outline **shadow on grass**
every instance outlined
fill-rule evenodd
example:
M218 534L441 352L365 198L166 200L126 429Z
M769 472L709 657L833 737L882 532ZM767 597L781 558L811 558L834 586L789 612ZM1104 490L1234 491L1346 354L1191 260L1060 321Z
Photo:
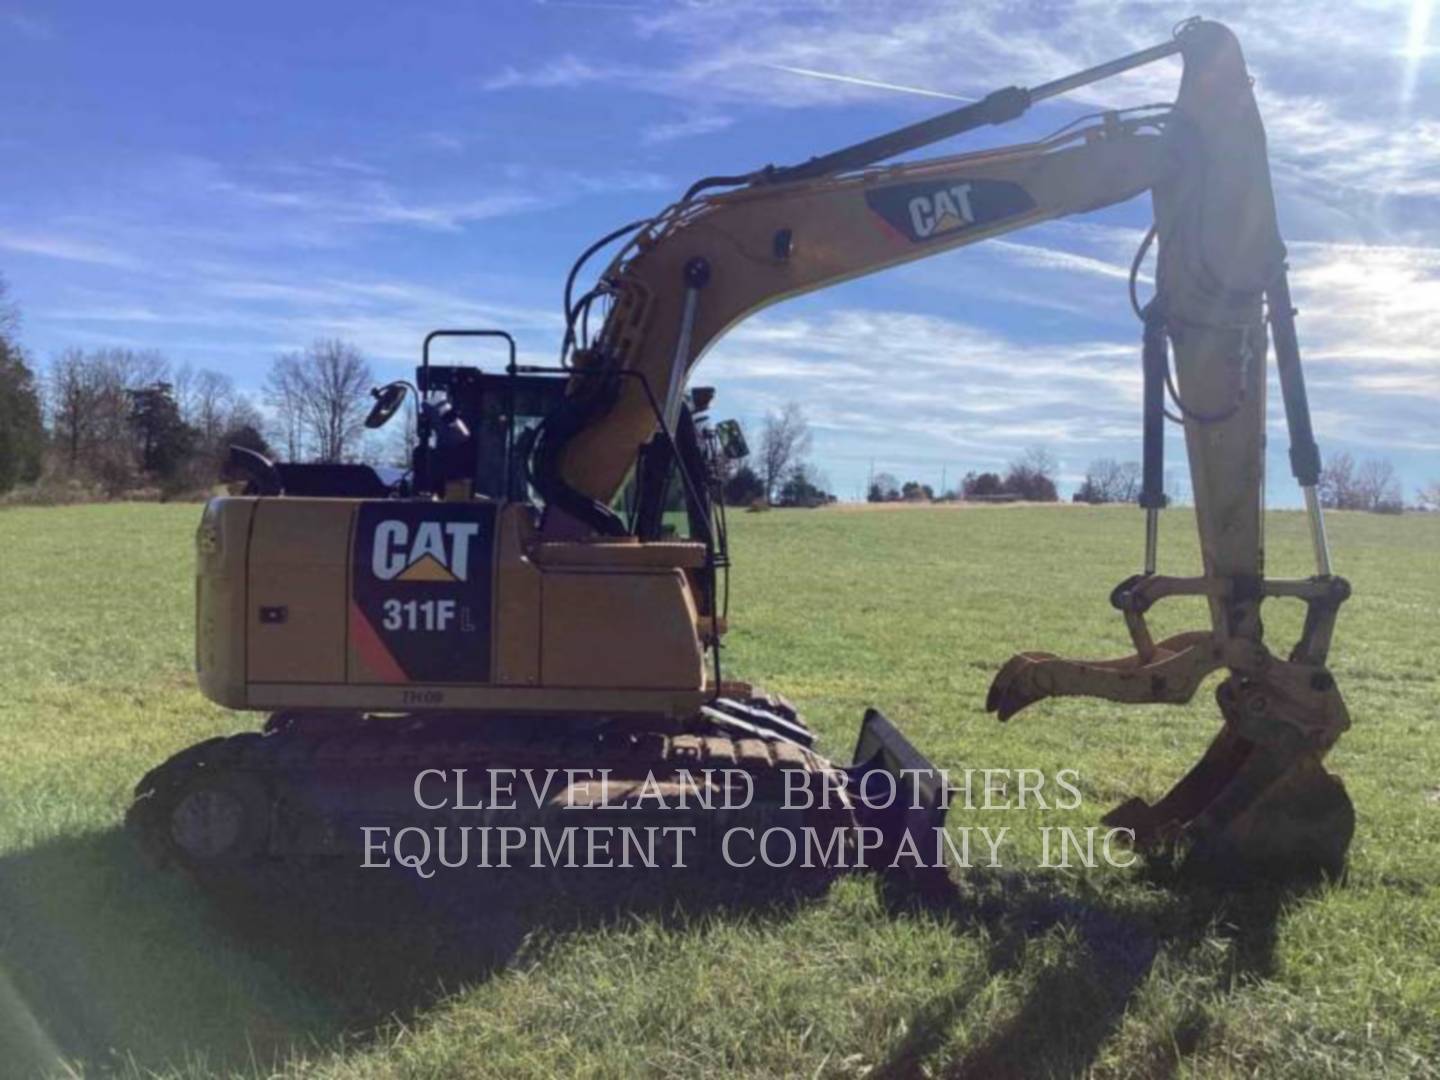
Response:
M984 931L992 942L984 976L929 1003L910 1022L906 1037L872 1075L887 1077L917 1076L927 1058L945 1045L956 1022L987 983L1002 974L1019 973L1028 950L1041 935L1058 934L1059 961L1044 965L1025 992L1019 1009L977 1043L943 1075L991 1078L1086 1075L1105 1042L1117 1029L1162 949L1180 958L1216 938L1229 942L1232 962L1219 987L1223 992L1274 974L1278 919L1286 907L1318 889L1320 881L1258 882L1244 889L1154 868L1145 876L1167 889L1171 901L1158 911L1138 914L1098 899L1089 902L1065 891L1059 880L1034 873L969 871L960 883L943 873L919 879L880 881L881 896L894 918L920 914L952 924L958 932ZM1199 1045L1210 1022L1198 1008L1173 1024L1168 1042L1150 1048L1141 1074L1168 1077Z
M0 860L0 1058L20 1075L42 1075L72 1061L91 1071L266 1070L297 1050L312 1055L364 1042L390 1018L406 1019L447 995L486 979L509 963L536 955L557 938L638 914L675 925L705 914L744 911L749 918L785 918L825 890L824 882L761 882L727 887L679 874L576 871L563 878L532 871L449 873L424 882L404 872L293 869L209 882L203 890L174 873L149 869L128 836L119 829L55 841Z
M147 869L127 835L115 830L62 839L0 859L0 1064L0 1074L39 1075L73 1061L91 1072L267 1070L298 1050L310 1056L365 1043L392 1016L404 1021L449 994L483 981L510 964L536 958L555 940L638 914L674 926L711 913L781 921L824 892L824 883L749 879L737 885L655 873L453 873L422 882L409 874L336 869L235 876L202 891L175 873ZM1268 885L1241 892L1150 874L1168 899L1139 913L1116 899L1077 897L1073 885L1043 874L976 871L956 881L944 875L906 883L883 879L877 887L891 918L936 918L962 933L984 933L990 943L986 966L972 979L923 1006L874 1076L913 1076L945 1045L963 1014L992 981L1006 975L1027 979L1020 1007L971 1045L950 1075L996 1077L1081 1074L1092 1066L1163 950L1180 957L1218 937L1229 941L1231 963L1220 990L1272 975L1278 915L1309 886ZM1202 1042L1208 1020L1199 1009L1173 1024L1164 1042L1142 1052L1144 1075L1167 1076Z

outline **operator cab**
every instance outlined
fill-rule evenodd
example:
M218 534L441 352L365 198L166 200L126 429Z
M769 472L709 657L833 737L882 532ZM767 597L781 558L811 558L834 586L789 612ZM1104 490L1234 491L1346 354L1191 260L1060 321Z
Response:
M546 419L557 414L565 401L572 370L518 365L515 340L503 330L436 330L426 336L414 383L401 379L371 390L374 403L364 425L371 430L382 428L403 408L414 409L414 442L408 470L354 463L273 462L249 449L231 447L230 472L246 479L246 494L375 499L437 498L449 501L476 498L543 507L545 501L531 475L532 451ZM611 508L626 534L642 540L685 538L705 541L715 549L714 562L725 564L723 516L717 516L726 464L749 453L737 423L731 419L710 427L705 417L715 391L698 386L686 394L674 432L658 434L641 448L631 477ZM488 372L473 366L431 364L432 341L457 337L499 339L508 347L508 362L502 371Z
M427 335L414 383L401 379L370 390L374 403L364 425L372 431L384 427L402 408L414 409L414 440L408 469L351 462L316 463L272 461L252 450L231 446L228 472L245 482L245 494L378 499L423 497L456 498L480 497L510 501L530 501L525 464L531 439L542 420L558 405L565 393L565 373L525 371L517 366L514 340L502 330L440 330ZM472 366L430 364L430 343L438 337L499 337L509 345L509 361L503 373L489 373Z
M537 427L564 398L566 380L563 375L526 373L491 374L468 366L433 366L417 369L417 382L428 391L422 397L431 411L432 443L428 446L418 439L411 458L415 490L450 497L479 496L508 501L531 501L525 461Z

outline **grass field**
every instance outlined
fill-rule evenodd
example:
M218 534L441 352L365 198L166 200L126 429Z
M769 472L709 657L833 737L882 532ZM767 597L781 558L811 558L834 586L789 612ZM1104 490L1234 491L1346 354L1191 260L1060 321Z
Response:
M1037 824L1089 824L1125 794L1158 795L1200 752L1217 724L1208 686L1188 708L1128 710L1093 702L1043 703L1002 728L981 707L991 673L1015 649L1043 648L1072 656L1129 652L1107 592L1138 566L1141 519L1132 509L1018 508L852 513L837 510L736 515L730 670L789 695L823 734L824 749L844 760L864 706L878 704L942 767L1078 769L1086 804L1075 811L1003 815L1017 840L1004 871L970 870L943 903L917 904L868 878L843 879L823 895L745 906L693 897L674 903L658 885L595 912L505 886L439 903L382 874L364 903L340 902L321 887L263 911L204 900L183 881L143 870L119 825L135 779L177 749L211 734L255 725L203 702L190 676L192 505L0 510L0 1075L315 1075L328 1077L580 1075L901 1076L1157 1075L1214 1076L1440 1075L1440 517L1332 516L1335 562L1356 588L1340 619L1332 663L1355 723L1329 760L1346 781L1360 814L1348 882L1299 895L1260 890L1234 896L1166 885L1136 870L1037 870ZM1267 522L1271 574L1309 572L1303 519L1278 512ZM1180 574L1198 565L1187 512L1166 514L1161 570ZM1201 626L1199 604L1169 600L1155 617L1164 632ZM1301 614L1272 602L1266 623L1276 644L1294 639Z

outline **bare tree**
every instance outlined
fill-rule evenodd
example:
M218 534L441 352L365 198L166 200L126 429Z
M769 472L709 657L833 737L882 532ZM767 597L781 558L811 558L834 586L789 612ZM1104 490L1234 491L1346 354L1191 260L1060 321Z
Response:
M218 445L222 435L236 425L232 420L231 414L241 400L229 375L207 369L194 369L187 363L175 369L170 379L173 396L183 420L197 431L200 448L208 454L224 449ZM248 423L251 418L246 416L239 422Z
M900 498L900 484L895 476L887 472L873 474L867 492L867 501L874 503L894 502Z
M0 275L0 341L13 343L15 336L19 329L20 319L18 307L8 299L9 287L4 277Z
M82 350L66 349L51 365L48 373L47 400L50 423L56 441L71 469L78 467L82 450L88 444L95 421L96 406L99 396L94 370Z
M1339 452L1328 458L1323 466L1318 479L1317 487L1322 506L1333 509L1356 509L1355 478L1355 461L1348 452Z
M1417 491L1417 504L1423 509L1434 511L1440 511L1440 479L1436 479L1429 482L1427 486Z
M1362 509L1374 512L1397 511L1402 508L1403 500L1393 464L1387 459L1366 459L1357 471L1355 484Z
M1059 499L1054 477L1058 470L1058 461L1048 449L1038 446L1032 446L1024 451L1021 457L1011 463L1003 484L1003 490L1028 501L1052 502Z
M358 444L368 406L367 393L374 379L368 363L354 346L335 338L314 341L303 353L283 354L273 362L265 380L266 400L275 414L275 438L287 449L290 461L308 456L319 462L340 462L358 452Z
M264 425L264 417L248 395L238 393L230 406L225 418L224 429L227 432L246 427L250 428L257 432L261 431ZM227 448L220 447L222 452Z
M111 488L123 487L135 463L129 391L168 383L169 365L159 353L107 348L88 353L73 348L62 353L50 366L47 389L48 412L54 436L69 469L86 468L102 477Z
M392 420L388 430L383 439L383 451L380 464L409 470L413 464L412 457L417 440L416 419L415 411L408 402L401 408L399 415Z
M1127 502L1135 500L1139 493L1141 478L1141 467L1135 462L1121 463L1109 458L1094 460L1089 466L1084 482L1075 497L1077 501L1095 503Z
M1367 459L1358 463L1348 453L1342 452L1333 456L1322 469L1318 484L1321 501L1327 508L1376 512L1397 512L1403 508L1403 499L1393 463L1383 458Z
M186 421L198 430L205 446L213 446L225 429L231 413L236 406L236 393L233 382L228 375L205 369L196 373L192 395L190 415L185 417Z
M193 423L195 408L194 400L195 396L196 371L187 361L172 369L169 378L172 396L183 419L188 423Z
M762 431L760 457L761 474L767 500L774 501L779 485L811 448L812 438L802 409L798 403L790 402L785 405L779 414L767 413Z
M270 437L283 451L287 461L302 461L305 455L306 421L306 391L303 354L298 353L282 354L273 361L264 381L264 399L271 409L274 421Z
M310 395L307 414L311 437L317 449L318 460L328 462L344 461L363 432L363 422L368 410L368 392L374 380L369 364L354 347L336 338L315 342L307 352Z
M19 310L7 300L7 283L0 276L0 492L7 491L18 483L31 483L39 477L45 440L40 392L26 355L15 338L19 325Z

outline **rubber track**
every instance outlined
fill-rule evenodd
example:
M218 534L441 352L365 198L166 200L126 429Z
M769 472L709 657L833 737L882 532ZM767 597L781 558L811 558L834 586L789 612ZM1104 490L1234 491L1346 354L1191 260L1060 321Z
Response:
M187 788L202 775L237 771L261 778L272 792L303 791L307 783L326 776L353 779L359 800L380 774L411 781L420 769L606 769L617 780L651 775L663 782L666 772L738 769L751 774L758 798L771 794L779 787L782 770L822 773L834 767L813 751L788 742L710 734L600 733L545 735L543 721L536 722L537 732L527 737L493 736L478 725L473 731L429 730L424 726L400 727L404 721L355 719L355 730L322 733L299 730L249 732L206 740L181 751L142 777L125 820L149 853L163 863L179 857L168 834L171 814Z

